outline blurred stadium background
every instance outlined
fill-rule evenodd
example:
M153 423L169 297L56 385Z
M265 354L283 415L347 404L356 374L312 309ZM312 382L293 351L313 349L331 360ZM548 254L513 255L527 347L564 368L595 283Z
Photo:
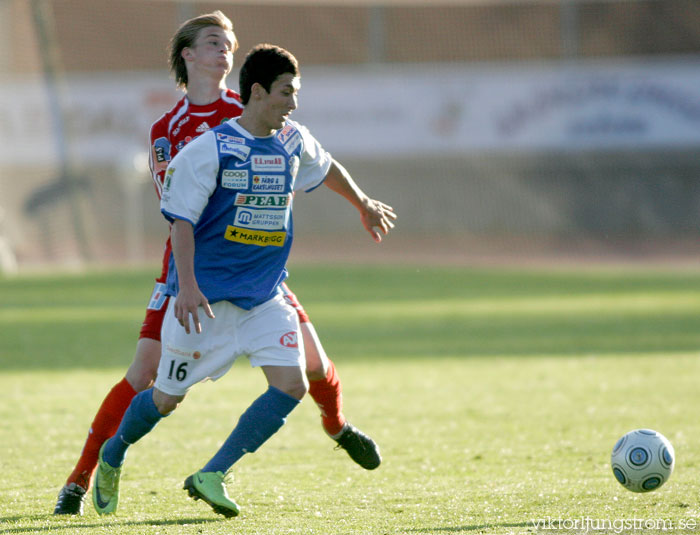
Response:
M157 262L167 233L147 171L148 126L180 97L167 70L166 44L181 21L219 8L231 18L241 46L235 57L239 65L252 45L267 41L286 47L299 58L302 69L301 105L295 115L348 169L369 194L393 204L400 215L399 226L379 250L364 234L353 210L328 190L296 198L297 240L292 260L360 260L375 258L395 260L500 261L517 264L541 258L554 263L603 259L651 262L694 262L700 259L700 0L246 0L217 2L149 0L0 0L0 271ZM228 86L238 87L235 69Z

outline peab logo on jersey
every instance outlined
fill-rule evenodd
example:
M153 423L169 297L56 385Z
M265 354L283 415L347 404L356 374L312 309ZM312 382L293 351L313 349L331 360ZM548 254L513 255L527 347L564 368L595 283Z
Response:
M257 195L238 193L234 201L234 205L238 207L245 206L245 207L278 208L287 208L291 203L291 194L279 194Z
M298 336L296 331L291 331L281 336L280 340L280 344L285 347L290 348L298 348Z
M257 171L285 171L286 167L286 163L283 157L271 155L253 155L251 159L252 161L252 170Z

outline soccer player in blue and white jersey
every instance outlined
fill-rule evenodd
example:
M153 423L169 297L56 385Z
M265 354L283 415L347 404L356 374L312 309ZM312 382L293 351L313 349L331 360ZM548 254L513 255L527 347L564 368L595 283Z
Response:
M114 436L102 445L93 490L93 502L98 513L113 513L117 508L121 467L128 447L151 431L158 421L176 408L194 383L223 376L239 356L247 356L253 366L262 367L269 388L251 404L217 453L202 468L184 481L190 496L206 501L217 513L230 517L239 514L239 506L228 497L223 477L244 454L254 452L281 427L309 388L304 372L303 344L296 311L284 298L279 288L287 274L285 267L293 239L292 202L294 191L310 191L323 183L346 198L359 211L365 227L376 239L389 232L396 217L391 207L369 198L354 182L346 170L326 152L305 127L287 119L296 106L300 80L297 60L286 50L270 45L258 45L249 53L240 72L241 99L245 107L242 115L205 133L182 149L167 168L160 209L172 225L171 236L173 253L166 292L172 296L161 334L162 352L155 386L135 396Z

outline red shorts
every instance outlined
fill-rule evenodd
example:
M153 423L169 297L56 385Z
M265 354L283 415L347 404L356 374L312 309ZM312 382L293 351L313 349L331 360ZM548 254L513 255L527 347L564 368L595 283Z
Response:
M170 239L168 237L165 247L162 263L162 270L160 275L157 279L150 299L147 308L144 320L139 335L139 339L145 338L152 339L157 341L161 341L161 329L169 300L169 296L165 295L165 290L170 257L172 249ZM308 315L303 307L299 302L296 296L288 287L286 283L282 283L281 288L286 302L295 308L299 317L300 324L310 322Z

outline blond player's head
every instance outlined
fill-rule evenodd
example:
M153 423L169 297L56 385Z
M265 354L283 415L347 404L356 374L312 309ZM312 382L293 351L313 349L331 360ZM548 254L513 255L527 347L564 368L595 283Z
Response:
M207 62L211 63L210 67L224 69L223 76L229 73L233 65L233 53L238 47L231 20L218 10L211 13L204 14L185 21L172 37L169 48L169 65L178 86L186 88L189 82L188 63L201 62L207 67ZM226 52L225 59L219 56L222 50Z

